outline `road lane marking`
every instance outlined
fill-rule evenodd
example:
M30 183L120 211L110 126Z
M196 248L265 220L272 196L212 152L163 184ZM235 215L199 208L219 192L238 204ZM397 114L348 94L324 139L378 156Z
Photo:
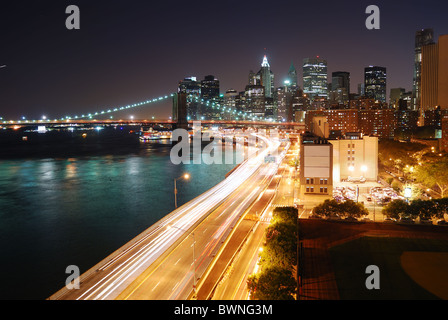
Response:
M176 284L172 289L173 292L177 287L179 285L180 281L176 283Z
M154 291L160 283L160 280L156 285L151 291Z

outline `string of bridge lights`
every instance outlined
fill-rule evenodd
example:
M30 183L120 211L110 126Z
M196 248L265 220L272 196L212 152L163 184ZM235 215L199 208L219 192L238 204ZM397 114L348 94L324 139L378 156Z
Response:
M227 112L232 114L236 116L236 120L239 120L238 116L245 118L252 119L254 122L255 120L262 121L268 121L272 122L274 120L271 118L267 119L262 117L252 115L247 113L248 112L239 111L235 109L220 104L220 103L208 100L205 100L196 96L194 97L193 98L194 102L200 102L214 109L222 110L224 113Z
M91 113L71 116L67 116L52 120L46 116L43 116L42 119L36 120L29 120L24 117L20 120L5 120L0 116L0 123L7 124L22 124L43 123L51 121L56 122L70 122L73 120L86 120L93 119L97 116L102 116L135 108L163 101L173 97L174 93L149 100L114 108L108 108L104 110ZM236 120L240 120L239 117L246 119L250 119L254 121L268 121L273 122L272 118L267 119L228 107L217 102L203 99L196 96L189 96L189 99L194 102L203 104L214 109L220 110L225 113L229 113L235 116Z
M120 107L110 108L92 113L88 113L80 115L68 116L62 117L58 119L51 120L47 116L43 116L42 119L36 120L28 120L24 118L21 120L14 121L12 120L4 120L0 117L0 121L3 121L3 124L10 124L16 123L20 124L27 123L40 123L48 121L60 122L69 122L73 120L94 119L95 116L109 114L139 107L161 101L165 100L174 96L174 94L167 95L157 98L123 106Z

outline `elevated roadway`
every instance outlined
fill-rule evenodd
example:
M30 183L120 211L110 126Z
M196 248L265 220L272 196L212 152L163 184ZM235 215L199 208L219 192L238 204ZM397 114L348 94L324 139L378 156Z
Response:
M125 299L136 300L145 299L152 300L187 299L194 296L195 285L207 268L230 232L245 211L259 196L277 172L277 164L264 162L266 156L275 152L280 147L280 142L271 140L263 136L258 136L264 143L264 147L253 154L236 169L228 178L205 193L177 209L82 275L80 289L68 290L65 286L48 299L73 300L102 300Z

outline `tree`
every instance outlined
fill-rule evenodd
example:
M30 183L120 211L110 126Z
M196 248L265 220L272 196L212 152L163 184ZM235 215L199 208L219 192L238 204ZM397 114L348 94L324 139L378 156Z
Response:
M356 202L352 200L347 200L339 205L341 214L344 216L348 217L359 218L363 216L365 216L369 214L368 210L366 209L362 203Z
M297 227L294 225L282 222L278 222L266 229L266 243L260 256L261 256L260 262L265 266L272 267L279 267L287 269L292 269L293 265L295 265L297 260L297 232L296 234Z
M386 179L386 181L390 186L394 180L394 178L392 177L390 177Z
M296 293L296 281L292 275L291 271L280 267L270 267L263 270L260 275L254 275L250 276L247 282L248 288L251 294L251 299L256 300L294 300L294 296Z
M344 202L340 203L335 200L325 200L324 203L320 204L314 208L314 214L318 216L332 217L337 216L359 218L363 216L368 215L368 211L367 210L362 203L356 202L352 200L347 200Z
M425 200L417 199L412 201L408 208L408 213L411 218L421 217L419 218L421 219L426 219L424 220L435 218L438 216L437 203L431 200Z
M383 208L382 213L388 217L395 219L399 219L402 216L407 216L408 212L408 208L409 206L408 204L405 200L397 199L390 202Z
M398 169L398 170L402 170L406 165L413 166L417 164L417 162L414 156L419 153L424 151L428 149L428 146L418 143L406 142L402 142L394 140L385 139L378 142L378 156L381 163L388 167L394 167Z
M437 159L431 162L425 163L417 167L415 174L418 181L427 186L431 188L437 186L440 191L441 198L443 198L447 190L448 192L448 160L445 156L444 158Z
M278 207L274 209L273 213L273 217L272 224L274 224L278 222L282 222L297 226L298 218L298 211L296 208L292 207Z
M298 157L296 157L290 161L289 162L288 164L292 167L294 167L294 168L297 172L299 165L300 167L300 162Z
M441 198L439 199L433 199L432 202L433 200L436 204L437 210L440 216L440 217L438 218L443 219L445 214L448 214L448 198Z
M401 192L400 183L399 183L396 181L394 181L391 186L395 191L399 193Z
M334 199L330 200L327 199L322 203L318 205L314 208L314 214L318 216L333 217L337 216L341 214L341 209L338 202Z

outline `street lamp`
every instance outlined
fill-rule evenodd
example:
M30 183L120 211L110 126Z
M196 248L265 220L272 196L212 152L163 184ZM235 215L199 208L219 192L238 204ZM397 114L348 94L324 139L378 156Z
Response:
M178 194L177 187L177 180L183 179L187 180L191 177L190 176L189 174L185 174L180 177L176 179L174 179L174 188L175 204L175 205L176 210L178 206L177 205L177 192Z
M195 299L196 295L196 275L195 250L195 242L196 244L195 238L195 234L193 230L191 233L193 237L193 296ZM189 232L188 231L179 227L173 226L168 226L168 229L175 228L181 230L185 232ZM189 176L187 173L185 176ZM179 179L183 177L178 178Z

